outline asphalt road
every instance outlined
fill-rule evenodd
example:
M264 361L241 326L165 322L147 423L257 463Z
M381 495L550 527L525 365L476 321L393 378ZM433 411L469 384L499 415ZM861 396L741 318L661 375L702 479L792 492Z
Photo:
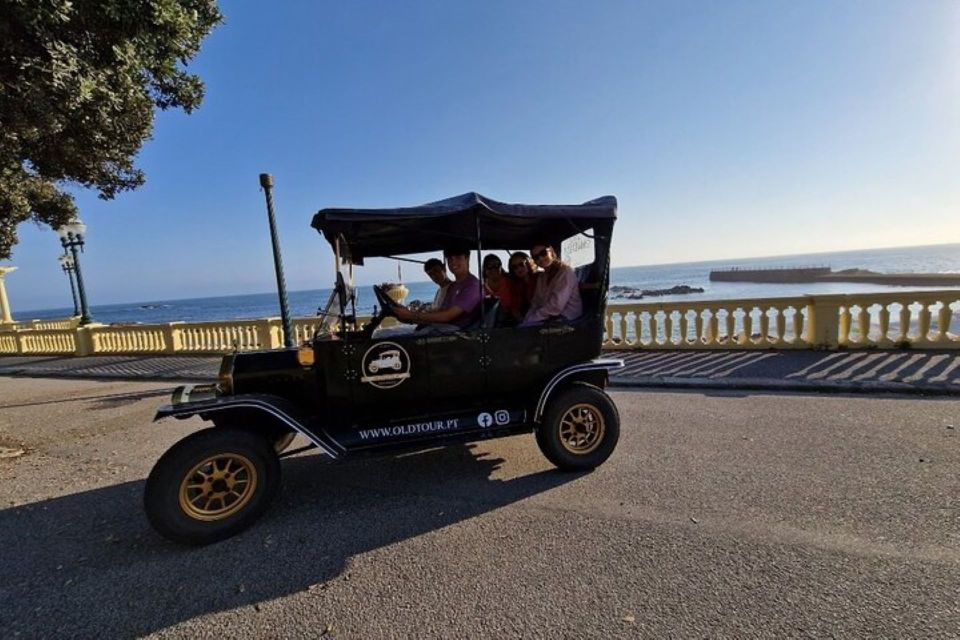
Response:
M607 464L589 475L555 473L529 436L396 457L332 465L310 454L285 461L283 497L259 524L233 539L202 549L185 549L163 541L149 528L141 507L143 479L164 448L201 424L193 421L151 424L152 412L169 387L161 383L0 378L0 456L24 448L18 457L0 457L0 637L334 637L960 637L960 400L880 396L740 394L712 392L614 391L624 427L620 446Z

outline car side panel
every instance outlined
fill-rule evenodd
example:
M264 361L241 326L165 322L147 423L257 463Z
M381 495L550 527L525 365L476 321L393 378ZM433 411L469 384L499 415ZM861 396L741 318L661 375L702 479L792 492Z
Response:
M485 344L486 364L486 387L488 397L502 399L511 404L529 402L530 397L537 396L545 378L549 378L551 371L548 361L548 336L544 334L541 327L517 327L513 328L494 328L489 331L489 338Z

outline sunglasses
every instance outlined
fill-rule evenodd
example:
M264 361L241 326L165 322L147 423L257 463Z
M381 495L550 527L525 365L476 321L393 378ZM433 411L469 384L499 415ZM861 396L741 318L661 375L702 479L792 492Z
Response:
M532 253L532 257L536 260L538 260L547 256L549 251L546 247L540 251L535 253Z
M513 271L517 270L526 266L524 262L517 262L510 265L510 269Z
M491 264L484 267L484 271L498 271L502 268L500 264Z

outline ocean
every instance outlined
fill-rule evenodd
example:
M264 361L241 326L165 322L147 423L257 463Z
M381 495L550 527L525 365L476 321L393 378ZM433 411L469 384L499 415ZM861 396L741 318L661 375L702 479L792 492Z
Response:
M903 290L898 286L848 283L770 284L709 282L710 270L731 267L768 268L777 267L828 266L835 270L859 268L888 273L903 272L960 273L960 244L894 248L772 257L612 268L611 284L647 289L668 289L679 284L703 288L705 293L644 298L644 302L709 300L766 297L785 297L811 294L877 292ZM206 321L280 316L276 292L254 294L172 300L154 300L106 305L91 305L91 314L98 323L159 323L175 321ZM318 307L324 305L329 295L329 288L288 292L289 305L293 317L307 317L316 315ZM69 316L73 307L61 308L14 312L17 320L57 318ZM408 282L409 300L433 300L435 286L430 282ZM369 314L376 300L368 286L359 286L358 311ZM911 286L907 289L923 289Z

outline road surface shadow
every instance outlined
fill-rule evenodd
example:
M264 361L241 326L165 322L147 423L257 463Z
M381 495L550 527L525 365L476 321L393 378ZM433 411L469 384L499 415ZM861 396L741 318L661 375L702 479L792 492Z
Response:
M327 582L349 578L349 562L355 556L444 528L576 480L583 474L566 474L551 470L504 480L493 478L503 459L486 457L472 446L456 446L393 457L330 465L317 455L294 457L283 462L284 486L281 498L262 520L241 535L204 548L184 548L162 540L149 526L142 508L143 481L124 483L0 511L0 626L8 638L18 632L28 637L138 637L205 614L241 607L303 591L320 598Z
M175 387L167 387L160 389L154 389L141 391L70 397L59 397L48 400L37 401L13 404L0 404L0 409L18 408L34 406L57 405L74 402L96 401L96 408L114 408L122 405L135 403L143 399L166 396L171 394Z

